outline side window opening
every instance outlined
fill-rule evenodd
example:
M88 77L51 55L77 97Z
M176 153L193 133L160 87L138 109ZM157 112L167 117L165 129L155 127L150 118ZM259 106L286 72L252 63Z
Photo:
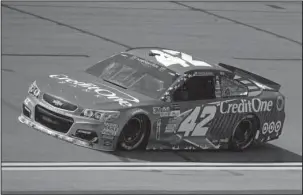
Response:
M194 76L186 81L185 83L174 92L173 99L175 101L188 101L205 100L212 99L216 98L215 87L215 77L213 76Z
M224 76L222 77L221 78L221 95L223 98L230 97L247 96L248 92L248 91L247 87L243 84L234 79Z

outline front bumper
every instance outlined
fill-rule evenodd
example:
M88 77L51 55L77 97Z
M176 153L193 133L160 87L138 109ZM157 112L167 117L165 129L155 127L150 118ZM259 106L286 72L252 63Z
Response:
M73 144L97 150L108 151L114 151L116 147L116 143L118 139L118 133L113 136L104 135L102 129L106 128L103 123L89 119L84 118L73 114L74 113L68 113L53 107L42 100L34 98L35 97L28 96L25 100L22 107L22 113L17 119L22 123L34 129L57 138ZM41 123L37 121L36 114L36 106L42 107L54 113L61 114L61 116L67 116L73 119L73 123L70 127L66 132L61 132L57 130L52 129ZM81 139L76 136L79 130L82 131L87 131L95 133L97 137L97 141ZM116 131L118 132L118 128Z

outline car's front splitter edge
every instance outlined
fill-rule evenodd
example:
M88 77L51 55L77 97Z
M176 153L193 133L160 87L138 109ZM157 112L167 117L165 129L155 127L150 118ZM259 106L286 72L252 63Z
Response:
M65 135L55 131L49 129L41 125L40 124L29 119L22 114L18 117L19 122L23 123L32 128L39 131L51 136L52 136L70 143L80 146L92 149L106 151L114 151L112 150L105 150L101 148L99 148L96 144L88 142L72 137Z

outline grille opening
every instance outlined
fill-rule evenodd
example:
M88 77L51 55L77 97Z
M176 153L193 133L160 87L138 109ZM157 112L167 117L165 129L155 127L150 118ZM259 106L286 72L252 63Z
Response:
M38 104L35 108L35 121L53 130L63 133L67 133L74 121L73 118L62 115L54 112L43 107L39 105Z
M49 104L55 107L66 110L70 111L74 111L78 108L77 106L66 101L60 99L60 100L57 98L47 94L43 94L43 100L47 102ZM59 102L59 104L56 104L56 102Z
M29 108L23 104L23 113L26 117L30 118L31 116L31 112Z
M98 137L96 133L97 132L86 130L78 129L75 134L75 137L77 137L84 140L91 141L95 143L98 143Z

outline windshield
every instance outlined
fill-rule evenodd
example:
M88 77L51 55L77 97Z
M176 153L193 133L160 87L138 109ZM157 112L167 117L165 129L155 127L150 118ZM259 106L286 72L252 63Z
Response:
M159 98L165 91L175 80L178 76L176 73L164 67L145 60L136 56L122 53L111 57L87 69L86 72L99 78L123 88L132 90L145 95L155 98Z

